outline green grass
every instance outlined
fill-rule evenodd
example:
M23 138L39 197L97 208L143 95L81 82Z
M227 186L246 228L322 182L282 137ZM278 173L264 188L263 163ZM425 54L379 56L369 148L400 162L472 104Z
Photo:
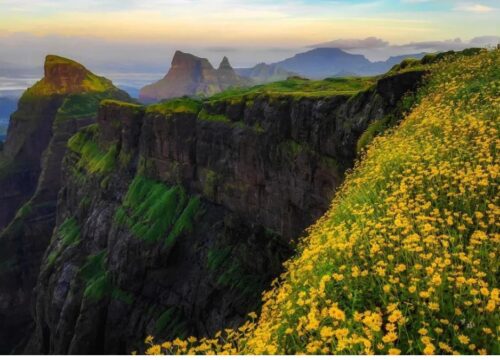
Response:
M123 101L111 99L104 99L106 100L102 100L100 104L102 106L115 105L123 107L127 107L139 110L144 108L142 105L130 102Z
M95 254L88 256L86 262L80 270L80 276L85 282L84 296L94 301L98 301L107 296L109 296L124 303L129 305L133 303L133 296L130 294L120 289L112 283L111 274L107 271L106 266L107 253L105 249Z
M165 115L169 115L179 113L192 113L197 114L201 110L202 102L199 100L187 97L184 97L165 101L157 104L151 105L146 108L147 113L155 112L160 113Z
M240 261L239 261L237 256L232 255L231 247L223 246L221 247L214 247L209 250L207 254L206 264L207 268L216 278L216 284L234 290L239 290L242 294L250 296L260 294L260 291L263 287L263 280L257 275L247 271Z
M455 51L451 51L434 54L427 54L420 60L411 58L405 59L401 63L394 65L392 69L386 74L387 77L396 73L402 73L411 71L415 71L428 70L430 65L435 64L444 60L448 62L452 61L462 56L468 57L473 56L480 54L484 50L480 48L471 48L456 52Z
M386 131L395 127L396 124L418 103L423 96L423 90L420 90L420 93L408 93L400 100L393 111L389 114L382 118L372 122L358 140L356 146L357 155L359 154L378 136L382 134Z
M115 220L118 224L127 226L136 237L150 243L156 242L163 238L167 238L167 244L172 245L178 235L183 232L190 229L192 218L197 209L194 208L194 204L199 204L193 198L189 199L182 187L178 186L170 187L162 183L147 178L142 176L136 176L130 185L121 207L118 208L115 215ZM166 236L171 228L170 235Z
M182 312L174 307L170 307L162 313L156 321L155 326L156 333L167 334L170 338L175 337L184 337L187 327Z
M49 267L53 265L54 264L56 260L59 255L59 251L55 250L52 250L47 257L46 264L47 262L47 267Z
M106 264L107 253L105 249L95 254L88 256L86 262L80 270L80 275L85 282L86 286L84 292L84 296L96 301L97 301L109 294L112 289L111 283L108 272L106 270Z
M231 249L229 247L225 247L223 248L212 248L208 251L207 258L207 266L209 270L216 270L221 268L222 266L227 260L231 253Z
M288 78L290 79L262 85L258 85L250 88L243 88L231 89L212 96L208 99L209 101L228 100L233 100L236 98L247 97L251 98L258 95L286 95L298 97L322 97L338 95L353 95L359 92L367 89L375 83L376 78L361 77L329 78L322 80L310 80L297 77Z
M87 285L84 292L84 296L92 300L96 301L100 300L110 293L112 285L110 279L109 275L107 272L102 275L94 279L90 282Z
M173 245L178 236L185 232L189 232L193 230L193 224L196 217L200 209L200 197L191 197L188 203L179 217L176 221L171 231L166 240L165 245L169 246Z
M81 94L68 95L59 109L58 109L55 120L56 123L67 121L72 119L95 118L100 104L101 100L106 97L107 93L85 93Z
M58 232L63 244L66 246L76 244L80 241L80 227L74 217L67 218L59 227Z
M97 143L97 137L98 129L95 124L81 130L70 138L68 142L68 148L81 156L77 164L78 168L84 169L91 174L105 174L110 172L115 168L117 160L117 149L116 145L112 145L108 146L107 150L103 150Z
M228 123L231 121L230 120L226 115L222 114L215 114L209 113L204 109L199 112L198 116L198 120L208 121L215 122L221 122Z

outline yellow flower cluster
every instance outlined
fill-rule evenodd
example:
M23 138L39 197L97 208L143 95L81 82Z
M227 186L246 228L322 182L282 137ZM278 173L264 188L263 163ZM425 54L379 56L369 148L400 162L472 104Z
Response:
M259 318L252 314L251 319L238 329L219 333L212 339L190 339L158 344L148 338L149 354L481 354L500 353L500 314L499 265L500 235L498 231L500 213L497 147L499 143L500 113L500 51L491 51L472 57L465 57L433 66L426 87L421 91L419 103L396 129L375 139L337 194L329 211L312 227L300 247L298 256L286 263L286 271L263 296L264 305Z

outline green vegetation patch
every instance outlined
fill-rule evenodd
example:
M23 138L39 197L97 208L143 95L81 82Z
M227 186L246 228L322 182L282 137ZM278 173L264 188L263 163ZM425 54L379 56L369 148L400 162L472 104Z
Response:
M424 90L422 89L418 95L414 93L410 93L404 96L391 113L380 119L373 121L357 141L356 148L357 153L359 154L371 144L374 138L382 134L386 131L393 128L400 120L404 118L409 111L419 102Z
M376 79L371 77L356 77L334 78L329 78L322 80L311 80L298 77L291 77L286 80L276 82L262 85L258 85L250 88L240 88L230 89L215 95L209 98L210 101L225 100L234 100L235 98L250 97L254 97L258 95L285 95L297 97L321 97L339 95L353 95L359 92L367 89L375 83Z
M210 249L207 254L207 268L216 276L216 284L234 290L239 290L242 294L250 296L257 294L260 294L260 291L263 287L263 279L257 275L248 271L238 258L238 256L232 256L231 248L226 246L216 247Z
M80 228L75 218L71 217L65 220L59 227L58 233L62 241L63 245L67 246L75 244L80 241Z
M115 215L115 220L118 224L127 226L137 238L142 239L147 242L154 243L165 237L167 245L172 245L176 238L184 231L189 231L192 227L192 222L198 210L199 204L199 199L195 198L189 198L181 186L176 186L170 187L162 183L147 178L142 176L136 176L130 185L121 207L118 208Z
M412 71L417 71L426 70L430 69L429 65L435 64L444 60L450 62L455 60L460 57L466 57L475 56L486 50L479 48L471 48L456 52L454 51L449 51L440 53L432 54L427 54L420 60L412 58L405 59L399 64L394 65L392 69L386 75L392 75L395 73L402 73Z
M226 115L222 114L215 114L209 113L204 109L203 108L198 115L198 119L201 120L205 121L218 122L223 122L228 123L231 121L230 120Z
M78 168L84 169L91 174L103 174L108 173L115 168L118 153L116 145L110 145L107 150L103 150L97 143L97 134L98 130L97 125L93 124L83 129L70 138L68 142L68 148L72 151L80 155L80 159L77 164Z
M189 232L193 230L193 223L197 215L200 208L200 197L191 197L186 206L176 221L170 233L167 238L166 243L167 247L173 245L178 236L185 232Z
M88 256L87 260L80 270L80 275L85 282L86 286L84 292L84 296L96 301L100 300L111 292L112 288L108 272L106 270L106 262L107 254L104 249L96 254Z
M146 110L147 113L154 112L160 113L165 115L169 115L177 113L190 113L197 114L201 110L202 102L199 100L187 97L178 98L170 100L156 104L148 106Z
M107 271L106 266L107 253L105 249L95 254L88 256L86 262L80 270L80 275L85 283L84 296L94 301L98 301L107 296L111 296L112 298L123 302L129 305L133 303L133 296L127 292L120 289L112 283L111 274Z
M157 333L167 334L171 337L185 337L187 333L187 324L184 318L182 311L174 307L168 307L159 317L156 321L155 325L155 329Z
M143 107L142 105L130 102L123 101L111 99L106 99L100 102L100 104L103 106L116 105L118 106L132 108L138 110L142 109Z
M85 93L81 94L68 95L59 109L58 109L55 120L56 123L63 122L72 119L95 118L97 115L98 108L101 101L108 93Z

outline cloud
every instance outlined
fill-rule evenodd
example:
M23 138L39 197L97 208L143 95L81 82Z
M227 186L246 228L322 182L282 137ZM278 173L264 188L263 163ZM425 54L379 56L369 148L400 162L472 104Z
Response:
M454 10L461 11L476 13L481 14L490 13L496 10L498 10L494 8L486 5L480 4L474 3L476 4L460 4L455 7Z
M470 44L474 46L480 46L478 47L487 46L495 46L500 43L500 36L479 36L481 37L476 37L470 40Z
M384 60L391 56L407 54L427 53L442 52L451 50L458 51L472 47L493 47L500 43L500 36L479 36L468 41L464 41L460 38L432 41L423 41L411 42L400 44L391 44L387 41L379 38L353 39L338 39L313 46L311 47L335 47L352 53L364 55L372 60Z
M441 41L433 41L411 42L406 44L400 45L396 45L395 48L406 49L413 49L417 51L433 52L446 51L450 50L459 51L471 47L483 47L494 46L500 42L500 36L482 36L473 38L469 41L463 41L459 38Z
M372 49L385 47L389 45L387 41L374 37L368 37L364 39L339 39L323 43L312 45L308 47L317 48L321 47L340 48L345 50L362 49Z

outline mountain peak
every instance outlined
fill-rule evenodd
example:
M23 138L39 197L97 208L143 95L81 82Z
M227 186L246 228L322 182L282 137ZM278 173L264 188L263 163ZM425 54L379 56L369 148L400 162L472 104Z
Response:
M73 88L81 84L90 72L82 65L72 60L62 57L54 55L48 55L45 60L44 69L44 81L48 84L52 85L57 88L59 87L64 89Z
M198 64L205 69L214 69L208 60L208 59L195 56L195 55L177 50L175 53L171 63L172 68L176 68L180 67L185 68L194 68Z
M229 69L233 69L227 57L225 56L224 56L220 64L218 69L220 70Z
M45 59L44 68L44 78L38 82L28 90L31 94L38 95L70 94L74 93L91 92L102 92L108 90L113 87L112 83L106 79L95 75L78 62L56 55L47 55Z
M215 69L207 59L177 50L172 60L171 67L164 78L152 84L146 86L141 89L139 98L145 102L149 102L188 95L211 95L232 86L239 86L247 84L246 80L237 75L231 66L227 57L223 58L218 69Z

